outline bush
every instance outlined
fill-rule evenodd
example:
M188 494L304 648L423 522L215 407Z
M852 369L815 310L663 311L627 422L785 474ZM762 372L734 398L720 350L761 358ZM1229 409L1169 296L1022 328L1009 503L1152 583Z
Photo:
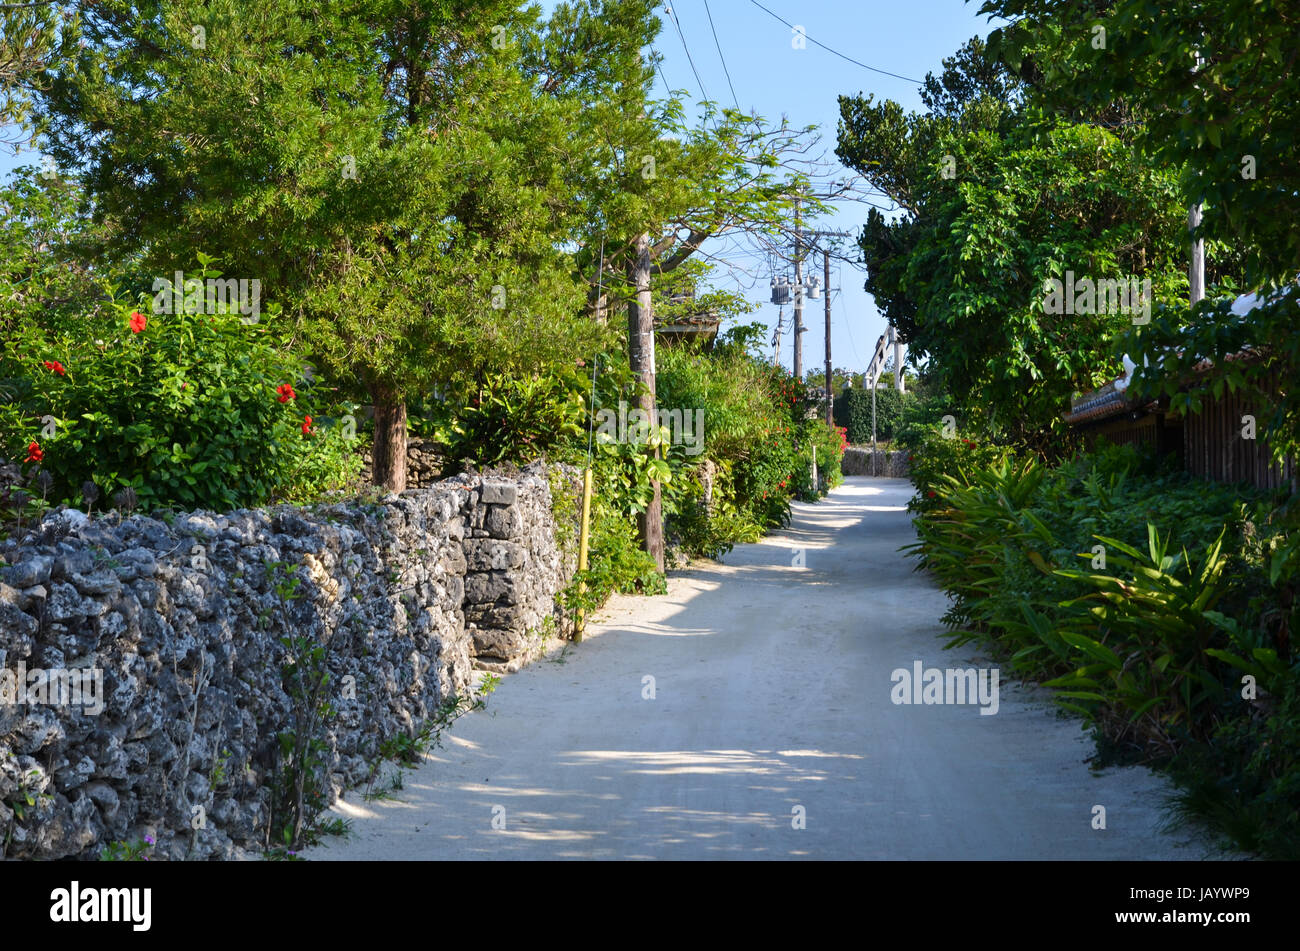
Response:
M916 506L917 554L954 600L945 620L952 631L950 646L974 640L1002 659L1016 674L1044 680L1064 706L1085 717L1098 741L1099 752L1171 765L1189 782L1183 805L1236 830L1239 843L1262 842L1277 855L1300 842L1300 817L1281 803L1300 783L1294 713L1300 669L1278 606L1289 596L1278 564L1287 548L1285 521L1273 518L1266 494L1203 482L1132 449L1107 447L1050 469L1036 458L982 465L973 457L980 449L933 434L918 447L914 475L926 488ZM1242 674L1251 675L1272 714L1266 721L1242 694ZM1270 759L1246 754L1247 742L1265 738L1274 746ZM1231 789L1197 772L1197 764L1239 779ZM1290 824L1265 834L1264 821Z
M1300 679L1292 678L1266 706L1226 719L1209 741L1189 744L1170 765L1170 770L1182 787L1175 796L1175 807L1182 816L1203 819L1226 834L1238 847L1257 852L1270 859L1289 860L1300 858Z
M152 314L150 307L113 302L110 321L95 339L54 334L28 324L7 341L0 362L0 453L46 473L50 500L85 506L96 495L107 503L123 489L126 507L171 506L220 510L263 504L274 498L301 500L323 490L344 485L362 465L341 425L325 427L321 417L330 412L323 386L305 378L302 363L287 354L266 324L245 325L238 314Z
M489 373L473 394L453 412L444 415L434 430L435 438L445 445L450 459L469 461L480 467L494 465L504 461L529 461L564 446L572 446L585 437L584 377L575 372L561 374L553 372L534 373L530 378Z
M870 444L872 437L872 394L870 389L854 387L843 392L836 400L834 406L834 417L837 425L845 428L850 443L858 445ZM892 388L878 388L876 392L876 436L878 441L892 440L896 435L903 423L906 413L917 405L917 397L911 392L901 393Z
M651 499L653 481L660 482L667 536L687 555L717 557L738 542L758 540L763 530L788 521L791 498L813 500L840 482L844 434L809 415L817 396L782 368L772 366L753 353L751 328L742 328L709 354L690 348L664 348L659 355L657 398L658 409L695 422L691 434L655 425L644 440L629 432L609 432L604 412L627 421L635 404L638 388L624 357L600 355L593 407L587 407L591 368L546 370L527 380L488 377L475 393L446 403L454 408L431 417L431 428L448 448L448 458L484 464L528 461L542 454L553 460L587 466L589 434L596 492L603 512L624 519L628 533ZM591 542L592 590L622 590L628 584L644 588L644 562L626 555L623 533L607 525ZM810 476L815 446L822 481L815 487ZM712 472L712 489L706 505L705 472Z
M795 495L802 501L815 502L829 490L843 483L841 466L845 444L844 435L841 431L826 424L823 419L815 418L804 421L800 429L801 465L796 474ZM817 465L818 483L813 482L813 464L814 455ZM807 465L803 465L805 454Z
M909 511L918 513L930 511L945 504L940 496L949 475L968 485L969 477L980 470L987 469L1008 456L1007 449L946 430L940 423L927 426L917 426L910 430L903 445L908 451L909 477L917 491L909 505Z

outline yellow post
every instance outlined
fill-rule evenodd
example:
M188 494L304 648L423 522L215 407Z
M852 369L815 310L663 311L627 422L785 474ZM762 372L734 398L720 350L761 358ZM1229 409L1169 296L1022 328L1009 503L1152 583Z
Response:
M581 572L586 570L588 566L589 528L590 508L593 482L592 471L589 467L584 470L579 552L578 559L578 570ZM578 609L575 623L574 640L581 641L583 637L584 620L582 608ZM579 582L579 595L585 592L585 582Z

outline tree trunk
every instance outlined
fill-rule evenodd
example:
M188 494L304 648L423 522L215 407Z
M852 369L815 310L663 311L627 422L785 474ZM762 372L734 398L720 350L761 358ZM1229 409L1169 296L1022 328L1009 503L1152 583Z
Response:
M628 307L629 357L632 371L645 386L645 390L638 398L638 407L645 411L652 424L657 422L655 403L655 353L653 315L650 287L651 260L649 234L641 234L636 241L636 257L630 267L630 276L635 293ZM659 482L653 482L653 494L647 510L638 516L638 528L643 549L652 556L659 571L664 572L664 542L661 493Z
M372 483L392 492L405 492L407 480L407 410L405 401L391 388L378 383L370 387L375 413L375 433L372 453L373 459Z

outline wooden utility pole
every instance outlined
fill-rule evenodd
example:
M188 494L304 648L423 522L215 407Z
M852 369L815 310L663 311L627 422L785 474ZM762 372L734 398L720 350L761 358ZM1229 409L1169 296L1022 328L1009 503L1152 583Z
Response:
M793 343L793 373L796 380L802 379L803 371L802 336L805 329L803 325L803 302L802 235L800 217L800 201L796 196L795 205L795 247L794 268L795 280L793 310L794 316Z
M650 286L651 266L650 235L643 232L635 241L635 255L629 266L629 277L635 293L628 306L629 332L629 361L632 372L644 386L644 391L638 395L637 404L653 426L657 422L656 403L656 368L652 302ZM638 516L638 529L644 548L654 559L659 573L665 570L661 488L657 481L652 481L653 494L647 509Z
M832 355L830 274L829 251L823 247L824 279L822 291L824 298L825 326L825 377L826 421L828 425L834 426L833 413Z

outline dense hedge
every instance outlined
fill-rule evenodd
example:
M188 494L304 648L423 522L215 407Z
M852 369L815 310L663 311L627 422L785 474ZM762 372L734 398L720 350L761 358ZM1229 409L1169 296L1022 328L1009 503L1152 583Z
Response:
M869 389L855 387L845 391L836 398L834 405L834 417L837 425L846 428L849 442L859 445L871 443L872 434L872 395ZM910 392L900 393L894 388L878 388L876 392L876 438L881 441L893 439L905 421L908 410L916 406L917 397Z

